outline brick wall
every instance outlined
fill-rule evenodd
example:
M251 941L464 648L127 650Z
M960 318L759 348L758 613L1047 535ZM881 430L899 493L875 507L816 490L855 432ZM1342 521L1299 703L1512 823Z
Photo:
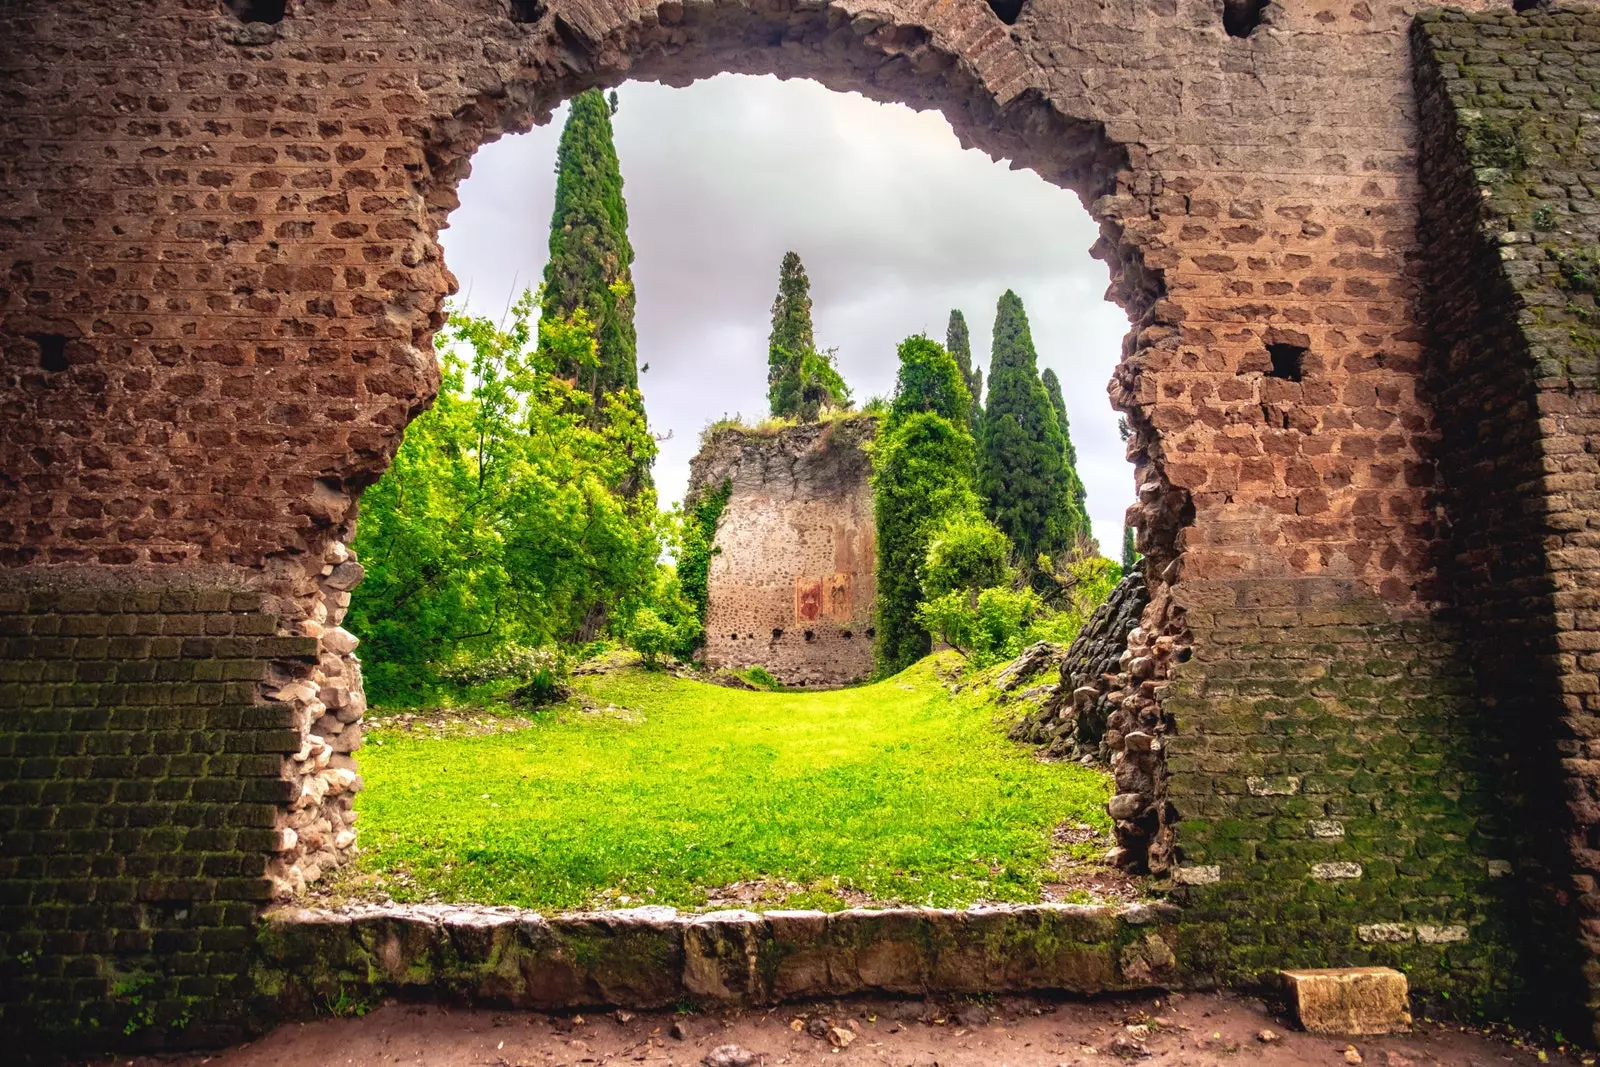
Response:
M1591 441L1600 424L1600 311L1596 307L1595 251L1600 240L1600 203L1593 194L1600 163L1600 14L1591 9L1528 15L1429 13L1413 29L1422 135L1421 173L1426 194L1421 230L1429 252L1428 307L1437 337L1427 376L1438 412L1452 536L1448 563L1477 684L1489 709L1480 741L1483 753L1504 753L1507 774L1497 807L1518 830L1504 859L1516 871L1509 915L1521 939L1542 949L1526 956L1533 991L1555 1008L1556 1022L1574 1028L1600 1008L1600 852L1595 851L1600 813L1600 682L1600 578L1596 578L1600 464Z
M1417 2L1274 4L1249 38L1225 34L1216 0L1031 0L1010 28L978 0L763 5L554 0L535 22L514 22L502 0L292 0L282 24L242 26L214 0L0 4L0 564L32 579L56 566L182 588L204 564L262 591L283 632L316 639L320 655L275 678L301 743L278 770L315 808L324 772L355 771L322 733L354 639L337 628L355 496L377 476L436 381L428 345L452 280L435 241L477 145L540 119L572 91L634 75L680 82L726 70L793 75L945 112L963 139L1079 193L1101 224L1112 289L1134 325L1110 393L1128 419L1140 502L1133 511L1152 591L1112 722L1119 795L1143 808L1118 825L1128 863L1173 875L1190 899L1189 973L1247 979L1276 966L1374 959L1406 964L1422 993L1493 1007L1513 997L1526 971L1505 868L1543 862L1551 901L1592 899L1587 833L1551 832L1557 848L1507 851L1500 830L1511 812L1545 813L1569 830L1589 807L1587 578L1587 409L1592 367L1584 264L1551 258L1573 223L1475 250L1469 189L1439 171L1439 195L1418 196L1418 144L1447 155L1449 125L1419 124L1413 84L1409 30ZM1587 21L1563 14L1513 20L1498 0L1463 0L1464 7L1501 13L1448 31L1499 46L1440 47L1443 92L1487 112L1521 99L1573 157L1531 182L1488 181L1491 213L1511 220L1527 197L1551 201L1554 219L1587 220L1582 93ZM1426 374L1426 249L1440 256L1439 314L1502 299L1461 264L1501 268L1518 295L1531 367L1496 376L1507 349L1461 349L1461 374ZM1471 697L1474 618L1494 654L1558 679L1530 719ZM274 884L292 888L351 832L338 807L294 814L285 796L274 827L309 818L314 835ZM1533 493L1548 499L1550 542L1515 522ZM1516 149L1491 122L1474 144L1514 162ZM1490 702L1517 695L1480 669L1475 679ZM1474 600L1466 576L1487 566L1492 593ZM1521 786L1560 781L1569 793L1546 801ZM1506 643L1481 626L1505 618Z
M285 757L302 746L288 706L261 703L261 687L274 660L287 665L316 656L315 640L279 636L257 593L126 588L108 592L12 583L0 592L0 1029L24 1047L36 1041L55 1051L160 1041L171 1034L202 1043L237 1035L252 990L248 970L256 917L272 891L266 868L282 847L277 822L292 785L281 773Z

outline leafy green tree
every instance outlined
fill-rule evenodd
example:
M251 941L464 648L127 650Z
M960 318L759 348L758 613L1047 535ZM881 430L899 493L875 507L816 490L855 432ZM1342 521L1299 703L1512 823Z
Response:
M818 351L815 341L808 278L798 254L791 251L785 254L780 264L778 293L773 304L771 331L769 335L769 406L773 416L813 420L826 408L848 408L851 393L837 370L834 353Z
M983 371L973 365L969 330L963 312L952 309L947 326L946 348L955 359L971 396L971 413L969 417L969 424L976 434L982 413Z
M614 108L598 89L574 96L556 155L558 175L542 299L541 316L552 321L567 321L581 309L594 328L597 344L586 363L560 358L553 365L554 374L573 381L599 405L609 392L638 387L633 289L631 267L635 255L628 238L628 217L611 121Z
M925 336L914 336L903 341L898 351L900 361L895 392L890 405L890 421L902 419L908 414L919 411L932 412L965 429L969 413L969 395L957 364L950 353Z
M940 596L954 592L966 594L973 602L981 589L1009 583L1014 576L1010 563L1011 547L1008 539L991 523L978 514L965 514L946 521L932 533L922 571L922 585L927 596Z
M998 301L986 407L980 429L979 485L986 502L988 515L1015 545L1026 567L1041 555L1050 556L1070 551L1087 525L1074 499L1059 424L1047 390L1038 375L1036 355L1022 301L1009 289Z
M1131 572L1140 557L1136 547L1136 540L1134 528L1130 525L1125 525L1124 530L1121 565L1125 572Z
M981 518L980 502L973 485L977 448L965 424L967 398L956 362L945 350L925 337L912 337L899 346L901 368L888 416L881 422L873 448L873 486L878 550L877 575L877 652L881 669L887 673L901 670L931 650L931 637L916 615L919 602L923 599L922 572L933 533L940 525L961 517Z
M437 340L444 382L434 406L411 423L390 470L364 494L356 546L368 575L356 592L347 625L362 636L368 688L376 702L416 699L454 670L514 647L537 648L578 637L598 606L622 619L649 598L661 550L654 490L624 493L639 460L653 457L655 448L636 389L608 392L597 418L591 397L558 374L559 361L588 359L598 343L585 311L532 324L535 299L531 292L518 301L504 329L488 319L452 314Z

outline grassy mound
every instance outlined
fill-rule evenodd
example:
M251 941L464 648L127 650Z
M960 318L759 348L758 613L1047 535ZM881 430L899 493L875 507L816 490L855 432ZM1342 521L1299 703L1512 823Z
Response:
M529 725L485 732L430 730L422 737L380 727L360 758L366 789L358 801L363 850L355 883L402 901L441 900L520 905L550 911L600 905L668 904L690 908L718 904L836 908L867 901L955 907L979 901L1036 901L1062 848L1051 833L1062 822L1106 829L1107 775L1075 765L1038 763L1028 749L1008 741L991 702L971 693L952 696L938 680L933 657L886 681L864 687L815 693L738 691L637 669L578 679L579 699L536 715Z

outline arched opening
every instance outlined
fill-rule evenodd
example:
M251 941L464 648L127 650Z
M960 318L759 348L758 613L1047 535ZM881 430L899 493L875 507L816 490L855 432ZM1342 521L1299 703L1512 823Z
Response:
M1115 419L1098 399L1099 391L1115 360L1118 344L1112 338L1121 334L1125 324L1121 312L1114 312L1118 325L1112 326L1110 334L1101 333L1102 353L1098 363L1082 368L1072 368L1061 361L1062 338L1085 330L1085 323L1064 321L1061 308L1052 306L1049 298L1034 303L1035 311L1044 333L1054 339L1054 345L1047 338L1041 345L1054 352L1051 362L1069 382L1072 405L1078 420L1077 439L1081 447L1095 438L1114 443L1112 450L1095 450L1096 476L1097 532L1108 552L1116 554L1122 543L1122 503L1116 490L1110 490L1109 482L1121 482L1126 486L1126 470L1123 466L1122 445L1114 430ZM1088 153L1095 152L1108 160L1115 160L1115 150L1105 147L1094 128L1073 131L1055 116L1052 108L1039 99L1030 97L1016 101L1016 115L1005 124L1022 133L1007 133L999 141L1014 152L1026 152L1030 136L1035 136L1049 148L1040 155L1040 160L1060 160L1052 167L1057 182L1070 180L1079 186L1092 174L1097 181L1115 183L1115 174L1095 174ZM841 364L858 385L863 375L868 377L863 392L888 392L893 386L893 362L884 357L893 352L894 338L907 333L944 333L945 304L964 301L940 295L931 299L915 318L894 320L893 325L886 325L884 335L846 348L844 358L858 360L858 365ZM539 212L516 202L529 191L510 181L509 189L515 190L512 202L498 202L484 231L494 233L493 242L500 246L541 246L544 241L543 229L547 222ZM483 302L492 315L497 309L502 315L515 286L528 284L528 275L538 273L538 258L533 265L501 270L500 283L492 283L482 269L464 270L461 262L473 262L469 254L452 260L451 267L462 274L462 281L467 289L467 298ZM642 344L638 358L639 365L650 365L657 378L645 378L646 401L650 396L650 390L663 379L672 384L669 374L676 370L682 377L678 383L679 389L693 389L697 374L685 373L683 355L672 352L653 352ZM643 293L648 285L669 290L674 280L672 272L683 274L682 261L686 248L693 254L699 251L679 235L660 239L657 244L678 249L676 258L663 258L653 278L647 274L643 262L635 268L635 282ZM640 129L661 125L658 115L651 121L650 97L640 94L646 86L623 86L619 123L625 122L630 113L639 115ZM453 220L453 226L470 226L470 197L473 184L494 169L484 165L481 154L475 161L475 178L450 190L450 197L442 204L454 208L462 197L467 197L467 204ZM754 324L754 338L744 338L744 358L749 361L749 349L755 349L758 364L748 376L760 388L760 350L764 347L758 334L765 333L763 306L771 294L760 293L755 300ZM670 425L673 436L687 438L677 467L685 467L686 452L692 449L694 422L703 422L708 414L718 414L718 399L712 396L709 408L691 415L686 426ZM911 256L901 269L908 281L901 284L908 290L928 290L935 281L905 267L920 266L933 276L939 272ZM671 196L654 203L654 218L670 218L670 210L676 207L679 215L687 214L693 222L693 208L684 205L690 199L678 188L674 203ZM636 181L630 187L629 214L635 228L644 219L652 218L640 197L643 193L648 201L648 188ZM745 633L740 629L726 629L726 640L738 644L747 656L759 656L763 649L755 644L755 632ZM1094 242L1094 226L1084 219L1074 223L1074 234L1064 238L1080 248ZM979 342L973 349L980 350L987 348L987 310L979 304L973 311L974 322L983 323L973 334L979 334ZM460 160L446 162L445 158L434 157L435 171L456 176L466 173L466 164ZM854 641L854 627L843 627L839 637L869 650L876 629L870 625L862 625L869 642ZM1095 249L1104 258L1114 258L1118 246L1105 238L1115 230L1105 229ZM816 628L796 626L804 638L796 646L812 645L827 636ZM640 296L639 306L643 325L650 311L651 294ZM738 85L738 93L747 103L760 86ZM490 153L515 152L517 145L514 141L502 141ZM526 232L517 233L524 228L520 222L507 222L507 213L526 215ZM718 254L721 246L707 239L705 254ZM814 685L813 678L796 677L793 684L798 686ZM954 210L955 198L946 197L942 202L942 210ZM1098 303L1098 290L1104 286L1104 274L1094 284L1094 298ZM714 375L738 378L738 366L729 366L728 373ZM888 222L890 229L915 230L913 226ZM826 210L826 205L796 205L804 210ZM1091 411L1099 415L1100 426L1083 417ZM1055 224L1034 218L1035 225L1047 230ZM764 83L782 91L796 90L802 86L786 86ZM1013 234L1027 224L1013 217ZM762 623L762 629L770 629L776 639L782 632L782 627L767 627ZM446 249L453 245L454 230L444 238ZM693 154L694 148L675 144L674 149ZM1005 245L1006 236L996 234L994 240L995 245ZM874 96L897 96L875 87ZM726 189L716 189L712 198L726 197ZM1114 277L1114 292L1126 284ZM635 236L635 245L642 249L645 238ZM670 300L665 303L682 307L683 299ZM1053 195L1067 202L1066 195L1053 189ZM998 293L986 293L987 301L992 301ZM700 353L699 360L706 362L708 354ZM673 480L682 486L682 474ZM952 139L947 131L941 136L948 141ZM656 87L655 93L671 93ZM1072 845L1083 845L1083 841L1073 840ZM685 218L671 220L683 225ZM506 282L507 275L519 282ZM706 392L706 386L701 381L701 392ZM912 174L918 160L912 160ZM953 143L946 148L958 150ZM715 83L710 83L709 88L716 89ZM868 615L861 622L871 621ZM807 234L802 228L800 238ZM838 264L823 264L829 268ZM877 374L875 381L869 374Z

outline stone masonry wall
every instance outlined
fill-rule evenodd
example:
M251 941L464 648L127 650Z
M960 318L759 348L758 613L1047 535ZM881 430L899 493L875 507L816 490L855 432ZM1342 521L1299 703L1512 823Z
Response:
M741 669L759 664L785 685L841 685L867 678L873 669L876 543L869 460L862 446L874 434L876 419L849 417L823 423L803 424L770 433L729 428L710 436L691 464L690 498L726 483L732 489L716 532L708 579L705 661L709 666Z
M243 25L217 0L0 4L0 564L46 595L60 569L92 589L125 577L179 590L204 571L260 593L281 634L316 636L318 653L275 680L300 739L273 826L290 830L302 795L321 812L282 869L312 875L349 827L325 793L340 776L324 688L353 669L353 637L338 629L340 544L349 542L358 493L378 476L438 381L429 345L453 282L436 242L478 145L541 120L574 91L635 76L678 84L725 70L813 77L835 88L942 110L963 140L1076 192L1099 222L1111 291L1133 323L1110 396L1129 421L1139 497L1134 513L1151 596L1139 629L1151 662L1120 694L1116 768L1125 863L1172 876L1190 909L1179 961L1197 979L1252 980L1279 966L1376 960L1405 965L1421 995L1492 1008L1524 982L1494 819L1479 812L1509 790L1499 776L1453 613L1459 553L1439 454L1470 398L1442 396L1426 379L1417 120L1408 33L1418 0L1272 2L1245 36L1226 32L1220 0L1028 0L1012 26L978 0L549 0L290 0L281 23ZM1573 527L1547 556L1573 591L1600 568ZM1554 80L1559 63L1506 54L1504 84ZM1561 692L1582 698L1587 649L1568 644ZM29 874L29 913L72 897L47 876ZM1577 407L1540 432L1573 444L1586 432ZM1544 462L1586 463L1588 452L1546 445ZM1463 0L1461 7L1512 19L1503 0ZM18 721L54 712L26 689ZM1582 610L1549 629L1579 634ZM46 945L52 969L79 957Z
M1600 271L1600 11L1555 9L1523 16L1428 14L1413 30L1423 145L1421 172L1425 194L1421 233L1429 248L1428 309L1437 336L1428 376L1438 409L1451 524L1450 566L1478 688L1487 706L1481 755L1502 754L1505 788L1493 807L1501 822L1518 828L1501 860L1518 939L1543 946L1528 971L1532 990L1551 1001L1558 1026L1591 1027L1600 1003L1600 830L1600 681L1600 580L1600 464L1593 441L1600 424Z

